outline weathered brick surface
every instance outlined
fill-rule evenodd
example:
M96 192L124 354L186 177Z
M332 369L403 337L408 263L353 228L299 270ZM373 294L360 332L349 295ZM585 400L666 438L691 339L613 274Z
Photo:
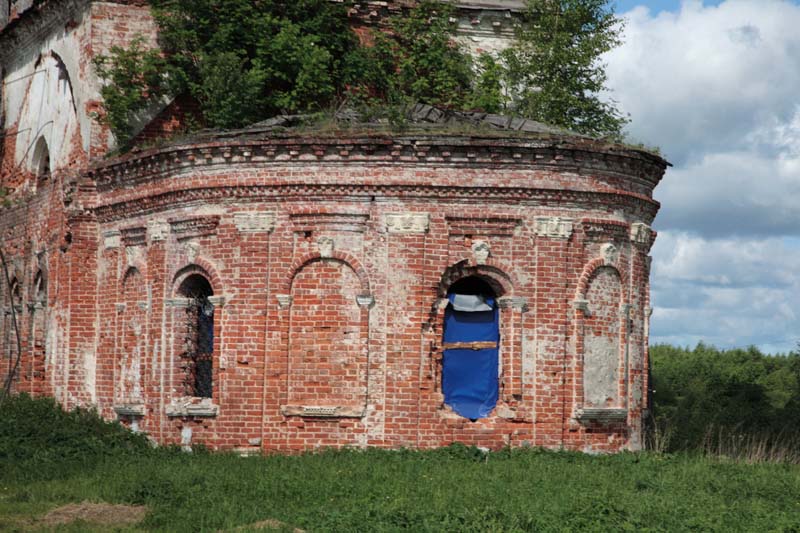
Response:
M201 443L223 449L296 451L325 446L435 447L455 441L490 447L532 445L598 451L639 448L646 401L650 226L659 206L651 195L665 168L664 160L626 148L568 136L530 136L350 133L322 136L287 133L210 137L88 164L109 147L108 131L88 121L88 113L97 107L97 82L88 66L92 57L153 24L139 2L69 2L71 24L61 25L53 44L79 52L49 54L46 43L25 49L9 72L26 76L40 53L54 65L64 56L76 94L60 93L60 137L50 132L53 174L39 177L18 131L38 123L29 96L33 83L4 96L3 185L14 188L11 204L0 213L0 235L18 297L3 284L2 377L14 366L16 348L11 326L11 301L15 300L23 345L14 390L55 396L64 406L93 405L107 418L134 425L163 443ZM447 292L453 282L476 275L492 286L500 306L500 401L489 417L469 422L445 406L442 390L442 333ZM187 301L180 284L195 274L207 278L215 308L211 398L193 397L187 355ZM142 132L143 142L180 127L181 116L193 106L175 102ZM28 48L34 42L22 16L8 27ZM371 9L350 14L370 26Z

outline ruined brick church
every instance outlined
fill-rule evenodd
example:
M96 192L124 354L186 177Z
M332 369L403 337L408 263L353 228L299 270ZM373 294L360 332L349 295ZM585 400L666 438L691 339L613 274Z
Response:
M651 196L668 163L651 153L562 132L531 122L470 114L452 115L419 105L416 126L400 133L365 129L327 134L258 125L240 131L212 133L108 158L114 139L93 117L100 105L99 82L90 60L139 34L155 35L146 2L131 0L0 0L0 178L8 193L0 214L0 241L10 279L0 285L0 375L15 391L54 396L64 407L91 406L162 443L198 444L250 453L336 447L433 447L458 442L494 448L529 445L590 451L639 450L648 403L649 251L656 235L649 229L660 205ZM512 33L511 20L521 1L458 1L460 38L473 49L501 49ZM364 1L349 9L354 29L370 26L397 8L399 3ZM141 138L167 135L181 117L173 102L141 124ZM439 127L442 119L479 122L488 127L473 131Z

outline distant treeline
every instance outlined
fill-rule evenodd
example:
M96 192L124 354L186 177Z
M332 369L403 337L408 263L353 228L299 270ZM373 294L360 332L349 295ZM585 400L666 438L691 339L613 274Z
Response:
M729 439L734 435L744 438L755 435L783 441L795 440L800 434L800 354L766 355L755 348L722 350L700 343L693 350L665 345L657 345L650 348L654 415L650 428L670 434L668 450L706 448L709 442L723 434Z

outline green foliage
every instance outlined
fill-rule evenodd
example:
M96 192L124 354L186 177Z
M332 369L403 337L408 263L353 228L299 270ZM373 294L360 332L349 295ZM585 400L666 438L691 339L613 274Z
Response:
M454 6L427 0L388 21L389 31L372 32L373 45L363 46L349 27L344 4L321 0L302 0L295 2L269 0L149 0L159 28L159 50L148 50L140 38L126 49L115 47L95 61L99 76L108 82L102 91L106 113L104 119L122 146L129 142L137 117L153 102L166 96L189 95L199 103L203 122L213 128L236 128L283 113L312 113L349 103L365 109L383 108L382 116L402 123L403 111L410 103L420 102L447 108L479 110L493 113L508 112L593 135L619 137L627 119L597 95L604 90L605 74L599 55L619 44L620 23L602 0L531 0L513 46L499 56L481 54L475 62L455 38Z
M564 127L587 135L609 137L618 140L622 138L622 129L629 120L612 104L598 97L605 89L606 76L605 67L600 60L601 55L619 45L622 22L614 13L607 0L528 0L523 22L518 25L515 44L501 54L506 67L508 86L511 92L511 105L516 114L550 124Z
M800 435L800 355L796 354L773 356L765 355L753 347L746 349L720 350L700 343L692 350L662 345L652 347L650 352L654 394L654 405L657 422L673 430L672 449L694 449L707 444L706 440L717 438L717 434L759 435L788 441Z
M405 15L392 17L390 21L390 31L374 33L375 44L370 53L375 61L382 80L374 78L369 81L389 104L423 102L431 105L452 108L464 108L470 94L473 77L470 56L454 39L456 26L451 20L456 14L455 8L451 5L425 0Z
M303 0L292 2L264 0L150 0L159 29L159 42L169 64L165 76L173 81L176 94L187 92L200 103L203 116L209 125L216 128L240 127L285 112L308 112L329 106L351 80L352 72L349 66L358 50L358 38L349 30L345 8L324 0Z
M169 78L163 76L167 69L167 62L157 51L145 47L144 40L140 37L133 40L127 48L112 46L108 56L97 56L93 63L99 76L107 81L101 90L105 111L102 121L108 124L115 135L120 145L126 145L130 139L137 114L146 109L149 103L160 98L170 90Z
M508 75L503 64L490 54L484 52L478 56L476 64L476 76L469 102L469 108L481 110L487 113L502 113L506 111L509 100L505 87Z
M65 413L51 400L17 396L0 405L0 530L18 530L51 507L71 502L93 501L146 505L150 512L137 530L181 532L229 530L268 519L282 522L288 532L297 527L311 531L616 531L797 531L800 526L800 466L785 464L748 465L709 460L698 454L630 454L599 456L531 449L508 449L489 453L460 444L429 451L368 449L244 458L232 454L184 453L168 448L151 448L144 439L83 409ZM79 523L69 530L84 531Z
M0 466L0 477L16 472L22 472L24 476L38 472L52 475L66 467L90 464L105 456L120 454L139 454L148 452L150 448L147 438L132 433L118 424L106 422L94 412L86 409L78 409L68 412L62 410L52 399L46 398L33 399L25 394L7 397L0 405Z

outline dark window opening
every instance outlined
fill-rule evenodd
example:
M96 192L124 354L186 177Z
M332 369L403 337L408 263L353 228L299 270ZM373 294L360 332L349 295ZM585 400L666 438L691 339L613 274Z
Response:
M186 373L185 386L189 395L198 397L211 398L213 387L214 306L208 298L213 295L213 291L207 279L199 274L193 274L186 278L182 283L178 291L180 295L189 299L186 309L186 328L185 345Z
M43 276L41 271L38 271L34 281L35 291L35 303L44 304L45 306L47 298L47 289L46 282Z
M461 279L452 284L447 294L482 295L488 297L495 298L495 292L489 284L484 279L475 276L471 276Z
M499 395L498 369L499 361L499 318L495 292L487 281L471 275L454 283L448 292L448 305L445 312L443 347L442 389L445 401L455 412L471 420L487 417L496 405Z
M51 170L49 148L44 138L43 137L38 140L34 149L34 171L38 180L41 181L45 180L49 177Z

